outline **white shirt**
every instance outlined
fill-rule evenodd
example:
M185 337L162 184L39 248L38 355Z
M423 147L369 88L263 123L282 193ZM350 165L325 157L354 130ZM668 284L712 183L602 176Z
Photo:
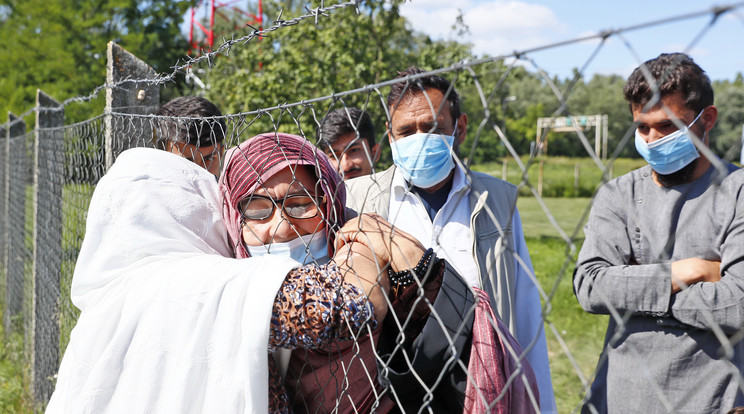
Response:
M471 186L466 182L465 175L460 169L456 167L452 187L446 202L438 212L432 222L426 209L420 198L409 190L407 182L401 173L396 168L392 182L392 190L389 211L389 218L392 224L415 237L428 248L433 248L438 257L443 258L450 263L470 286L482 288L478 275L478 270L473 254L473 248L472 235L470 231L470 207L467 201Z
M477 265L474 256L474 243L470 227L471 209L468 200L471 187L467 179L464 168L456 163L451 190L445 203L435 216L432 222L421 199L409 190L409 186L402 174L396 169L393 176L388 218L393 225L417 238L425 247L434 249L437 256L446 259L470 286L482 288ZM540 393L541 412L546 413L556 412L556 408L549 366L547 349L538 290L536 285L531 261L524 237L519 212L515 209L512 219L512 245L515 249L516 288L514 306L517 311L515 332L511 332L525 349L538 336L536 343L527 355L536 377Z

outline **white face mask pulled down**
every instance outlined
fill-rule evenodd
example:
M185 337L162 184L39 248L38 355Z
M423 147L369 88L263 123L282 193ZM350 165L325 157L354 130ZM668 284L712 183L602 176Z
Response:
M273 242L267 245L255 246L246 245L247 250L252 257L259 257L267 254L285 257L289 257L304 265L312 263L323 264L329 262L328 251L328 243L324 230L314 234L310 234L298 237L286 242Z

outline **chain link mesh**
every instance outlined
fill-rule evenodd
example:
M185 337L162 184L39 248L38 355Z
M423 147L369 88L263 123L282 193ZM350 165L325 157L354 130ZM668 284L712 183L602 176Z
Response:
M507 66L501 57L462 62L417 75L287 104L224 116L226 148L231 148L259 133L285 132L299 135L317 144L316 130L329 111L346 107L345 98L357 95L378 126L390 121L396 107L387 107L386 98L390 85L402 82L414 83L424 75L444 74L467 100L480 102L481 112L469 113L468 138L456 162L467 169L483 148L481 142L494 135L507 154L502 163L489 163L488 173L516 184L521 198L511 209L534 206L532 215L521 215L535 271L512 247L503 246L504 257L511 258L535 286L542 302L541 315L545 326L554 388L560 412L578 411L596 373L594 368L606 358L601 340L608 318L583 315L573 296L571 278L583 237L582 227L588 218L591 200L570 205L542 194L551 180L551 159L545 154L552 127L539 130L533 146L512 141L503 121L509 84L518 83L514 69L524 64L541 77L545 92L554 95L554 116L573 117L574 125L567 132L578 140L593 166L575 166L574 189L587 188L590 193L612 178L643 164L615 166L615 162L631 141L635 127L629 127L623 136L613 138L608 151L601 151L577 121L582 115L570 111L574 83L559 85L530 53L536 50L515 54ZM116 155L125 148L153 146L153 137L162 131L164 120L183 118L121 113L122 108L114 108L108 113L75 125L39 126L36 133L17 132L16 123L5 123L0 130L4 145L0 145L0 158L6 163L0 173L2 200L0 207L4 229L0 246L4 324L8 331L23 330L28 360L44 377L34 380L36 402L45 403L53 388L53 377L79 313L70 300L70 286L75 263L85 232L85 218L92 193L106 169L106 128L115 137L113 151ZM390 382L394 372L415 369L409 352L410 338L403 334L388 339L389 353L385 356L365 354L368 343L358 338L379 335L367 326L349 349L333 344L322 354L310 350L298 352L300 363L289 378L309 378L315 388L332 392L316 395L313 401L301 393L289 395L299 412L315 406L331 412L353 404L353 381L372 381L375 372L382 387L373 389L371 408L379 409L387 398L401 405L407 393ZM467 360L450 353L443 368L425 379L417 371L410 377L424 389L418 412L435 410L435 387L447 380L447 370L472 380ZM412 295L411 308L424 310L444 328L448 315L438 314L425 288L429 280L415 279L421 290ZM733 350L744 336L744 329L723 330L708 313L705 319L725 350ZM622 30L602 32L596 49L585 62L576 62L581 76L613 35L624 42L631 55L639 55ZM609 318L616 329L607 347L616 345L634 312L618 310L607 300ZM386 297L388 307L394 310L388 320L401 332L416 331L414 313L397 312L395 303ZM726 12L742 21L740 5L706 11L714 16L692 41L688 50L713 29L720 14ZM674 413L686 401L670 401L660 386L649 383L665 410ZM448 350L458 348L459 334L469 329L465 321L444 337ZM539 342L539 334L521 345L526 353L518 355L508 345L506 353L520 362ZM256 31L247 37L226 42L225 50L262 34ZM504 380L509 384L527 379L520 369ZM533 234L530 222L533 218L550 227ZM542 260L546 248L561 251L561 257ZM386 148L383 157L388 162L376 165L378 174L387 168L390 159ZM313 376L313 366L323 366L329 376ZM389 145L387 135L378 134L377 143L383 148ZM318 8L302 18L317 17L330 9ZM744 379L738 372L731 377L744 391ZM577 314L575 319L559 318L555 311ZM476 307L466 310L464 321L474 316ZM277 28L292 24L277 18ZM566 215L566 209L581 210L581 214ZM700 152L713 159L711 151L704 147ZM154 81L164 84L173 74ZM490 318L489 324L500 330L497 321ZM442 109L431 107L435 119ZM647 351L633 348L639 358ZM714 160L714 167L724 169L723 163ZM562 44L544 46L560 50ZM548 233L558 237L539 239ZM489 296L498 296L495 286Z

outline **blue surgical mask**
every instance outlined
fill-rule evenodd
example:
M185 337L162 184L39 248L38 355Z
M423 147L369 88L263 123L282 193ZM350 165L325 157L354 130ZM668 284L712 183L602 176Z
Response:
M671 174L680 170L699 157L699 153L692 140L689 135L690 133L689 129L700 117L704 111L704 109L689 125L654 142L648 143L643 139L637 129L635 133L635 145L638 152L649 164L653 170L659 174L666 175Z
M396 166L400 169L407 181L420 188L430 188L445 180L454 167L453 154L454 135L423 133L417 133L394 141L391 145L393 160ZM453 130L457 131L457 122Z
M268 245L254 246L245 246L252 257L262 256L267 254L280 256L289 257L302 264L316 263L320 264L324 264L328 262L328 246L327 239L323 231L317 233L300 236L287 242L274 242Z

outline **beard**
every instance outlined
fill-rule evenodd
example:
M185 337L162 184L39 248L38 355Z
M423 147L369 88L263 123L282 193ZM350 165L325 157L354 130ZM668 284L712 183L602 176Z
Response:
M669 174L663 174L655 173L657 181L664 187L670 187L687 183L691 181L694 172L700 158L696 158L691 162L687 165L681 169L673 173Z

